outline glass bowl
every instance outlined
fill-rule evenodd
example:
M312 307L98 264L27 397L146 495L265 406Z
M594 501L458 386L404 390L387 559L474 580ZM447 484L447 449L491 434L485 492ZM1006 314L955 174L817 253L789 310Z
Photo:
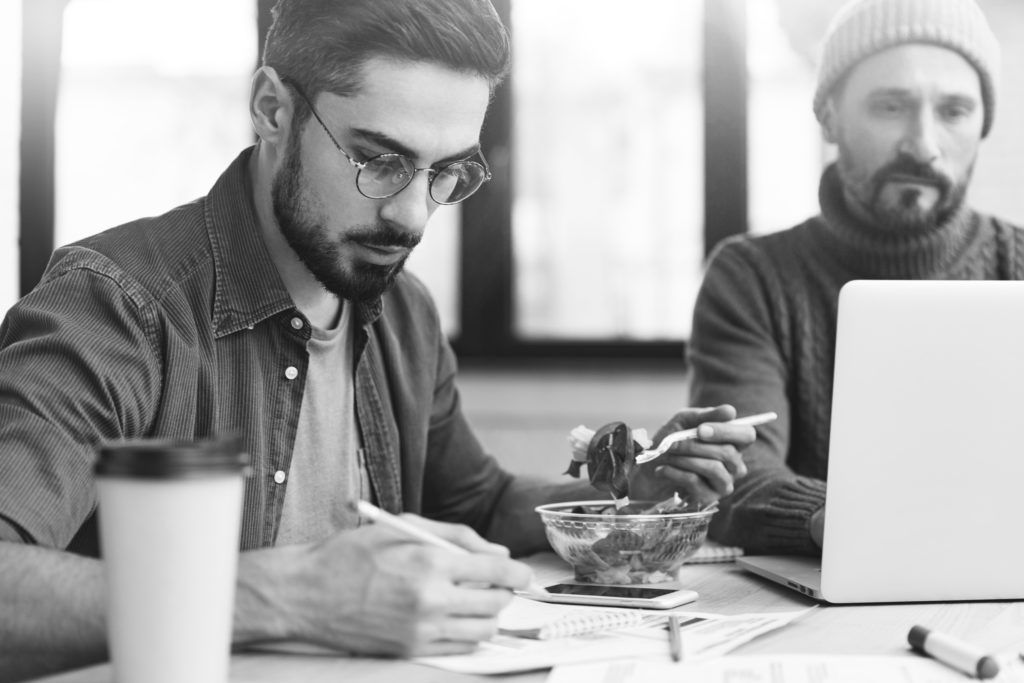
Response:
M696 552L706 539L709 523L716 510L654 514L602 514L599 510L608 509L612 502L597 500L546 504L535 508L544 523L546 535L554 551L574 568L576 581L588 583L617 584L656 583L675 580L677 571L692 554ZM635 502L640 508L646 505L642 502Z

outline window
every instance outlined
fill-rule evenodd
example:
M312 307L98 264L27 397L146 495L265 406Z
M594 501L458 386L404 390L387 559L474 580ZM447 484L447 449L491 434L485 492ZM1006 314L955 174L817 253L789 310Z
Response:
M146 0L71 0L64 15L64 36L57 130L57 208L55 245L61 245L141 216L156 215L206 193L233 158L254 140L247 112L250 78L257 64L257 29L254 0ZM445 206L435 214L423 241L408 264L434 292L447 333L458 330L456 261L458 212Z
M513 333L519 340L680 340L688 334L690 309L700 280L703 256L703 168L701 72L702 1L698 0L636 0L627 10L616 0L520 0L512 3L514 129L513 134L514 201L512 208L513 277Z
M0 310L6 311L17 299L19 286L18 278L19 194L19 146L20 132L22 27L21 2L0 3L0 88L6 95L0 103Z
M985 13L1001 47L1002 59L1002 76L997 85L997 98L993 127L989 136L982 141L968 199L978 210L991 213L1019 225L1024 225L1024 194L1020 189L1021 161L1024 157L1024 129L1019 123L1024 120L1024 90L1020 86L1020 65L1024 63L1024 42L1020 39L1024 18L1024 4L1018 0L980 0L979 4Z
M749 104L748 166L750 232L763 233L789 228L818 213L818 187L827 152L812 110L812 102L816 81L813 46L801 44L791 20L785 21L778 2L747 1ZM805 7L793 8L794 0L783 0L783 4L807 23L813 14ZM815 24L805 32L816 35L821 26Z
M420 243L412 253L407 263L407 269L423 280L433 296L445 334L453 336L459 333L459 298L458 261L460 218L459 206L440 206L430 220Z
M257 61L257 35L253 1L247 0L70 0L64 15L64 34L56 136L56 246L143 216L157 215L206 193L233 158L253 140L246 105L251 74Z

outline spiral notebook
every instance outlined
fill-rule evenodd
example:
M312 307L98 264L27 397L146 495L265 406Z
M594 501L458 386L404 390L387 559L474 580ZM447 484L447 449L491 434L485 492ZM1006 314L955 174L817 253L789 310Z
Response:
M709 540L700 547L695 554L686 560L686 564L716 563L731 562L744 555L743 549L739 547L723 545Z
M498 632L502 635L543 640L571 637L626 628L633 628L650 624L659 619L664 620L664 616L658 615L652 616L642 612L599 611L591 609L568 612L556 619L532 628L500 628Z
M417 657L413 661L449 671L476 674L502 674L551 668L559 665L600 661L641 659L670 661L669 636L664 627L668 615L661 611L656 614L633 609L567 608L563 605L540 602L516 596L499 617L500 633L469 654ZM668 612L683 619L679 627L685 631L687 657L695 660L720 656L760 635L789 623L808 610L792 612L762 613L727 615L698 612ZM538 629L527 637L507 634L512 629ZM545 626L549 626L543 639L541 633Z

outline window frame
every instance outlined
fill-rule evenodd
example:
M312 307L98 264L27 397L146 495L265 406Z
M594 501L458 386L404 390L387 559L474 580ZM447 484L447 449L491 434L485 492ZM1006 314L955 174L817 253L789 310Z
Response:
M472 360L533 359L679 359L685 352L685 340L651 341L586 339L549 341L520 339L515 335L512 203L514 193L511 152L514 111L509 81L496 91L481 136L481 146L490 163L494 179L462 205L458 259L460 331L451 341L459 357ZM703 77L704 139L704 256L708 255L720 239L748 231L747 146L746 0L704 0L702 64L714 64L714 78ZM23 2L23 82L20 159L20 289L23 296L37 283L54 248L55 214L55 123L64 7L72 0L27 0ZM255 0L260 56L275 0ZM511 2L533 0L492 0L500 16L511 29Z
M451 341L459 357L472 359L517 358L670 359L685 354L685 340L651 341L577 339L552 341L517 339L514 326L514 257L512 229L513 174L511 157L513 117L510 77L495 94L480 140L496 178L463 205L460 262L460 333ZM746 0L704 0L702 63L706 74L708 64L714 64L715 78L703 77L704 139L704 252L705 258L722 238L748 231L747 166L747 131ZM512 31L511 3L530 0L492 0L501 18Z

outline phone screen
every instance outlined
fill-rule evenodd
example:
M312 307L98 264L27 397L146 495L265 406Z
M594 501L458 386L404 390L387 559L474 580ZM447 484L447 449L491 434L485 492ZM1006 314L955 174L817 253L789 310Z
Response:
M644 599L651 599L667 595L676 591L669 589L645 587L595 585L579 584L566 584L562 583L545 587L551 593L590 596L605 596L615 598Z

